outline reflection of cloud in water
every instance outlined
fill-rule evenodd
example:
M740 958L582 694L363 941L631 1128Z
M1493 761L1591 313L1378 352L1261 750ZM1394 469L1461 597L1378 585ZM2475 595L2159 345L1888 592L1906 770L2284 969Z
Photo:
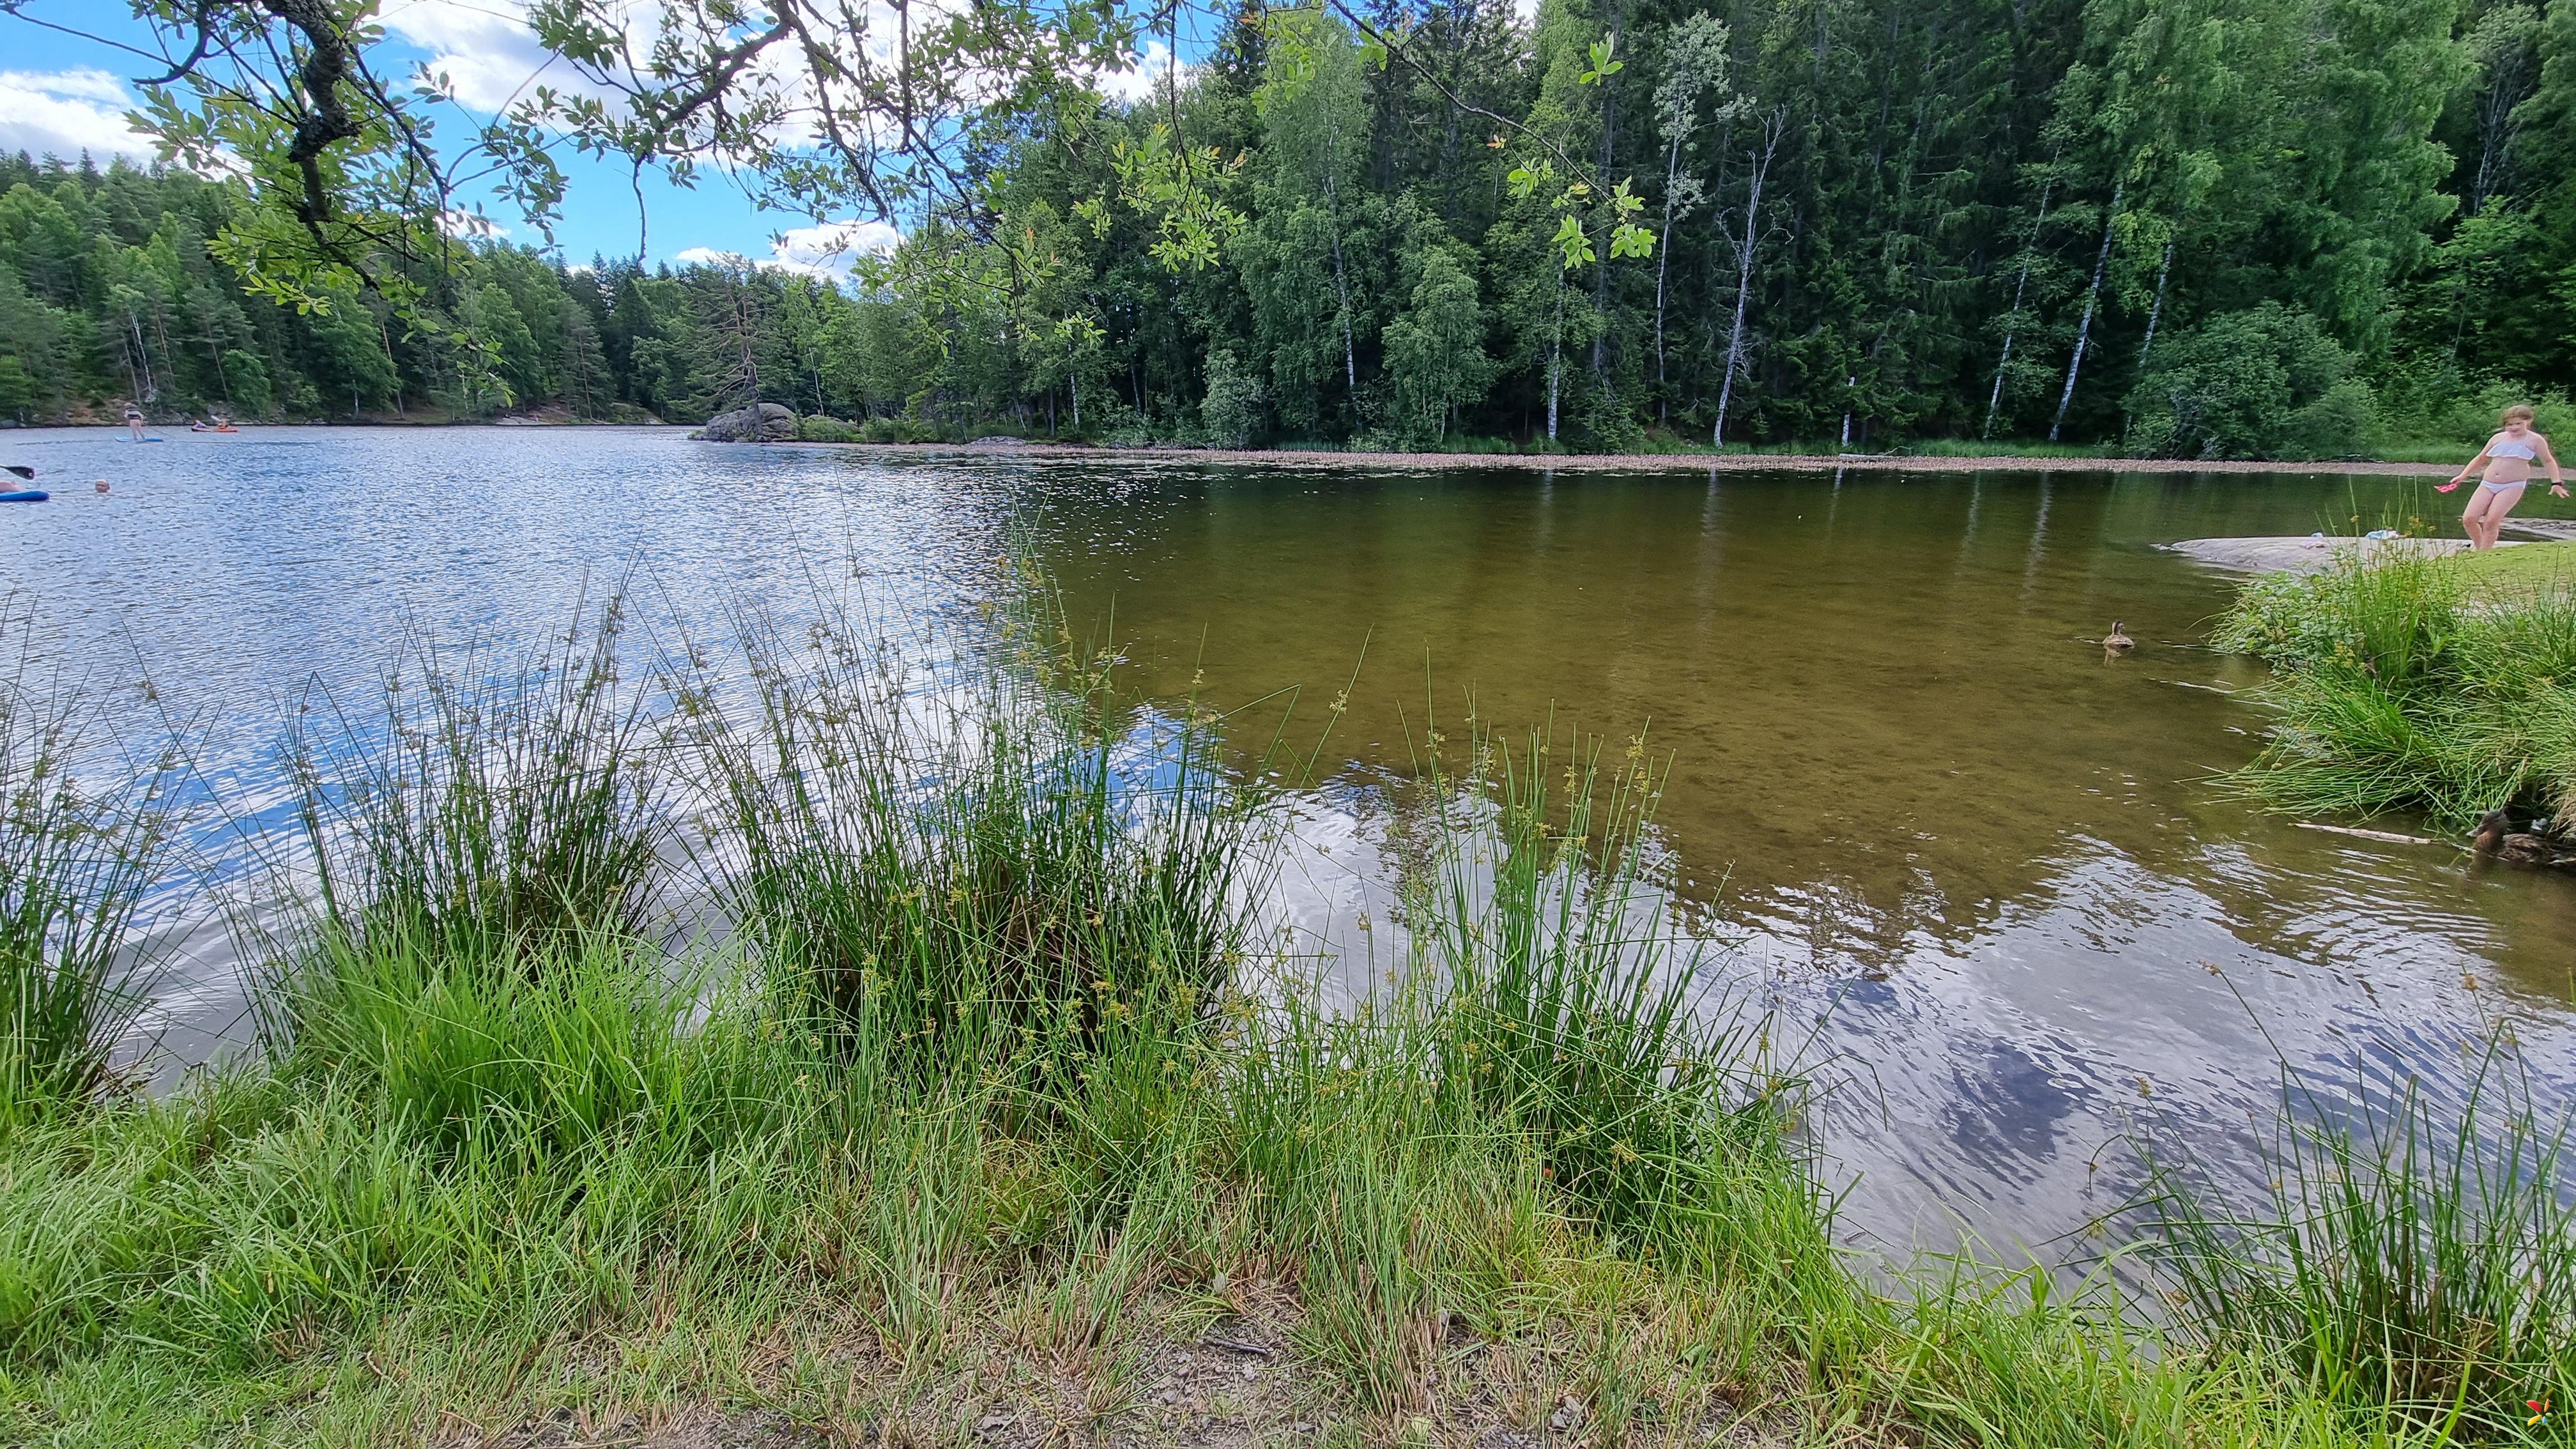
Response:
M2213 875L2231 887L2223 894L2149 870L2111 845L2086 839L2020 897L1981 902L1976 925L1907 926L1832 885L1723 904L1701 926L1708 1000L1739 998L1777 1013L1777 1030L1824 1090L1813 1130L1832 1186L1847 1186L1845 1235L1898 1250L1955 1248L1962 1233L2052 1256L2083 1255L2079 1229L2128 1205L2141 1183L2133 1142L2144 1133L2187 1145L2199 1169L2245 1193L2279 1111L2284 1063L2320 1085L2320 1105L2347 1100L2356 1064L2424 1075L2436 1100L2456 1099L2493 1000L2466 987L2456 941L2478 936L2475 918L2376 914L2342 882L2252 878L2241 861ZM1409 952L1396 890L1408 814L1423 811L1419 783L1349 785L1296 797L1275 912L1305 952L1321 958L1328 1002L1344 1006L1383 988ZM2523 1048L2561 1101L2576 1053L2564 1020L2548 1012L2518 1012ZM2352 980L2375 975L2407 983L2402 995L2355 992ZM2245 920L2241 890L2268 901L2267 920ZM1638 903L1642 924L1665 900Z

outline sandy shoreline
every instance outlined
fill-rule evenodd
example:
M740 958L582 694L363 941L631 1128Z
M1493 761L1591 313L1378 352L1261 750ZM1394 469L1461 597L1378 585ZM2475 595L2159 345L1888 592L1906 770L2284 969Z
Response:
M2455 464L2382 462L2189 461L2166 459L1963 457L1900 455L1678 455L1672 454L1544 455L1190 449L1173 447L1117 448L1015 442L962 444L821 443L767 444L870 452L893 456L1002 456L1083 459L1146 459L1319 470L1362 468L1429 470L1509 468L1567 472L1853 470L1949 473L1991 471L2034 472L2118 472L2439 476L2453 471Z

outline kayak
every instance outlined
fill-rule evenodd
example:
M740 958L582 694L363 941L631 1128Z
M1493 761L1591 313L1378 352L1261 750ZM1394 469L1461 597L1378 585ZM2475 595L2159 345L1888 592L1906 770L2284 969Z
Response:
M50 494L43 490L34 490L30 489L0 493L0 503L11 502L44 502L49 500Z

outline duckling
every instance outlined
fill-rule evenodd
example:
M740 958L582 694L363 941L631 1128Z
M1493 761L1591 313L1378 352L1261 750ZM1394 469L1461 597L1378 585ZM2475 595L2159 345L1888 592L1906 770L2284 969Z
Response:
M2489 811L2481 820L2472 837L2472 847L2480 856L2492 856L2515 863L2530 864L2555 863L2557 853L2547 841L2538 835L2510 832L2507 813L2501 808Z
M2134 648L2134 640L2126 635L2123 621L2115 620L2110 633L2101 642L2107 653L2122 653Z

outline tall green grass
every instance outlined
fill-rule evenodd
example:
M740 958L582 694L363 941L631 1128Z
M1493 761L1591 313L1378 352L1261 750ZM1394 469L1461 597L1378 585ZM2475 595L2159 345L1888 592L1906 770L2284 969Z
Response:
M0 600L0 634L15 648L14 667L0 682L0 1132L27 1115L90 1100L115 1084L114 1051L148 1001L153 949L136 932L145 897L171 863L175 836L172 792L178 773L175 748L135 768L100 739L96 702L38 661L25 607Z
M1023 669L992 670L940 694L919 692L847 620L815 624L792 656L761 628L746 629L754 690L748 726L704 727L695 734L728 805L733 836L717 870L736 917L812 1021L859 1053L875 1053L933 1077L963 1075L1026 1090L1108 1069L1138 1042L1173 1047L1214 1005L1249 948L1247 906L1261 884L1263 819L1259 801L1221 774L1216 732L1197 716L1164 722L1143 744L1127 736L1103 666L1080 658L1051 682Z
M1606 759L1603 741L1534 731L1517 747L1479 723L1466 742L1468 778L1430 773L1432 863L1407 894L1414 978L1440 984L1438 1057L1431 1069L1477 1111L1519 1124L1539 1147L1550 1176L1609 1224L1632 1233L1658 1229L1723 1197L1707 1177L1748 1156L1777 1173L1783 1105L1751 1026L1723 1013L1694 1009L1693 992L1708 990L1714 963L1668 915L1648 863L1661 776L1640 738Z
M2229 780L2248 795L2287 812L2366 815L2401 810L2420 811L2444 828L2464 829L2489 809L2511 806L2576 826L2576 598L2556 589L2473 590L2449 561L2427 554L2392 552L2366 561L2355 557L2311 576L2273 575L2249 583L2213 635L2216 648L2259 655L2276 671L2260 696L2280 720L2261 754Z
M2311 1084L2292 1079L2282 1133L2267 1158L2271 1199L2251 1211L2217 1202L2182 1174L2168 1173L2157 1201L2158 1257L2170 1270L2194 1330L2214 1344L2276 1359L2320 1400L2376 1424L2394 1420L2442 1437L2516 1439L2537 1402L2565 1405L2576 1392L2576 1211L2566 1179L2567 1117L2547 1117L2501 1053L2490 1055L2458 1107L2437 1113L2414 1081L2364 1092L2350 1108L2329 1101Z
M668 829L656 767L651 692L630 683L623 641L628 602L615 593L597 609L578 605L566 626L530 657L498 662L474 645L451 651L423 631L405 638L371 710L326 696L296 716L291 746L319 907L331 931L359 940L377 932L434 940L443 951L499 963L549 942L589 933L645 930L659 850Z

